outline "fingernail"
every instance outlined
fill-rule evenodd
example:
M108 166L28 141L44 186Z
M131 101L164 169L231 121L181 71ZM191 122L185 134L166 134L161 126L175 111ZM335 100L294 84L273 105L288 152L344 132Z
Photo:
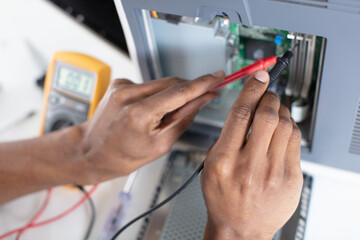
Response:
M211 74L214 76L218 78L220 78L224 76L226 74L221 70L219 70Z
M269 77L268 73L265 71L261 70L256 72L254 78L255 76L255 79L261 82L266 83L268 81Z

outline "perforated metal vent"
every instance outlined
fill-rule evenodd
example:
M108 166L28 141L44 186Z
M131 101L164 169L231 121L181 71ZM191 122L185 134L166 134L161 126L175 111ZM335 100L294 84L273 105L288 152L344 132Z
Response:
M355 13L360 14L360 0L268 0L270 1L285 2L289 3L296 4L311 6L315 7L324 8L340 11Z
M164 229L160 240L181 240L188 239L195 240L202 239L204 230L206 224L207 216L207 212L204 201L202 195L200 181L200 177L197 177L192 184L189 185L187 189L175 199L166 221Z
M360 99L359 101L356 116L354 125L351 139L349 151L350 153L359 154L360 156Z

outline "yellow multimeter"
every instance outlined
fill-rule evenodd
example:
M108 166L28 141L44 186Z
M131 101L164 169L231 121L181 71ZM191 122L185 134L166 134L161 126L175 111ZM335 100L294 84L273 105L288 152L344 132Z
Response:
M54 56L46 74L44 93L44 103L40 135L84 122L92 116L99 102L103 96L110 82L111 68L104 63L92 57L83 54L70 52L57 52Z

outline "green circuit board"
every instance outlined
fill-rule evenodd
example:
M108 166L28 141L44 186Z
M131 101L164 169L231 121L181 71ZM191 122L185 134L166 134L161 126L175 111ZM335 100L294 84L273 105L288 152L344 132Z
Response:
M286 52L291 46L291 39L286 38L289 33L290 32L286 31L256 26L248 27L240 24L230 23L230 32L233 39L233 43L229 59L228 68L228 73L232 73L237 71L246 66L250 65L260 58L264 58L272 56L279 56ZM242 88L244 81L236 81L228 87L239 90ZM287 76L287 71L283 75Z

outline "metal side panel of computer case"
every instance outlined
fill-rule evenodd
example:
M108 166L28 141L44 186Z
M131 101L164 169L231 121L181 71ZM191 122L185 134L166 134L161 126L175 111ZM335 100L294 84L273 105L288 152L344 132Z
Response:
M114 0L126 35L131 56L142 75L144 82L159 77L160 70L156 60L157 54L149 28L149 10L175 15L211 19L218 15L226 14L232 23L241 23L247 26L259 26L315 35L326 38L326 44L322 66L322 73L318 96L315 102L315 115L312 136L311 147L302 149L302 159L339 168L356 172L360 172L360 62L360 1L325 0L323 1L315 0L189 0ZM219 134L218 128L204 124L196 125L205 132ZM209 52L209 60L213 56L210 48Z

